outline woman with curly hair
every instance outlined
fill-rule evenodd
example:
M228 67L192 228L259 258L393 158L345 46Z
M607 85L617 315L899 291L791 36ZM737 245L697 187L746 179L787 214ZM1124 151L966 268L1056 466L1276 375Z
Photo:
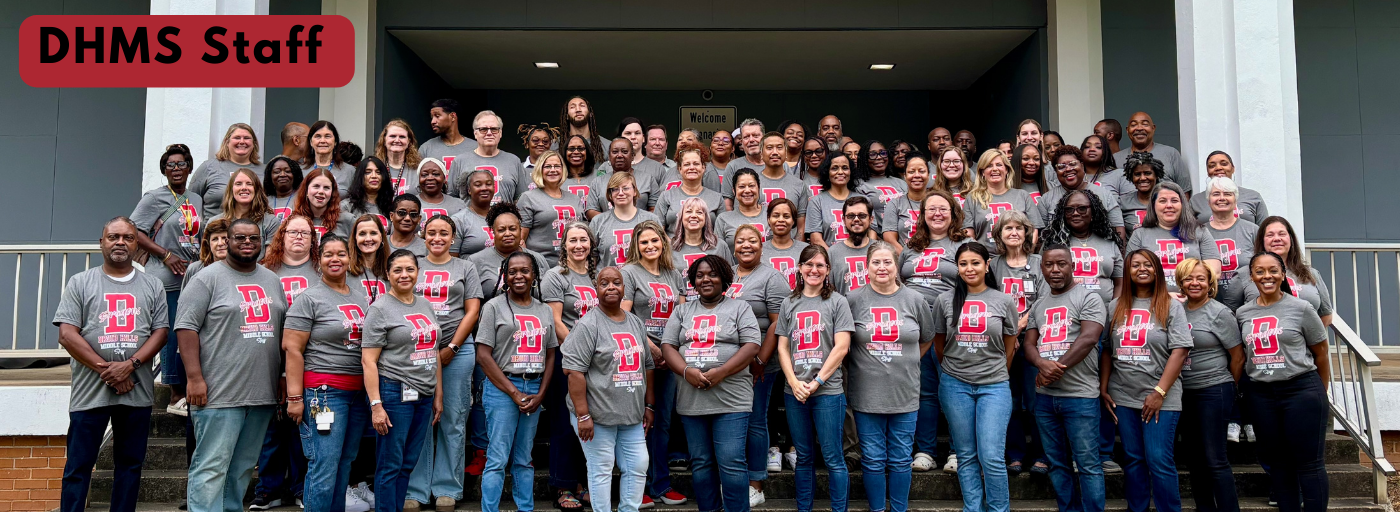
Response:
M1052 212L1047 209L1049 205L1056 205L1069 190L1087 190L1097 195L1109 214L1109 222L1120 237L1127 239L1120 206L1117 197L1103 187L1085 181L1085 171L1082 154L1078 148L1071 146L1061 146L1052 157L1051 161L1054 165L1058 186L1042 194L1039 201L1041 213L1047 225L1050 221Z
M1097 195L1081 190L1076 190L1064 196L1059 203L1049 209L1052 213L1051 220L1041 234L1043 248L1058 244L1070 247L1074 265L1073 276L1077 284L1098 294L1105 304L1116 298L1122 285L1124 261L1121 250L1124 242L1110 224L1109 214Z
M595 238L587 224L576 220L563 226L558 265L544 272L542 290L545 302L553 312L553 322L556 336L562 347L578 320L600 304L594 282L598 275L600 259ZM563 364L556 364L550 371L554 373L553 379L562 385L552 386L545 398L545 407L550 412L550 481L557 494L555 506L562 510L576 510L581 508L581 501L591 501L584 479L586 460L571 422L571 416L564 413L569 391Z
M526 248L521 226L522 215L514 203L502 202L492 206L486 216L486 223L492 233L493 245L475 253L468 257L480 270L483 294L483 300L488 300L498 293L498 282L502 276L498 273L506 257L517 251L525 253L536 259L536 265L541 269L547 268L546 258L539 253Z

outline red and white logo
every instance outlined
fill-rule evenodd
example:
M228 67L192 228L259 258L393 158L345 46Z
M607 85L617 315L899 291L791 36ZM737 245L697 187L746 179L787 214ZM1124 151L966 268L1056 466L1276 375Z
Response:
M786 198L786 191L781 188L762 188L762 194L763 200L765 204L779 198Z
M940 261L945 256L945 249L941 247L924 248L923 254L915 260L915 273L921 274L932 273L937 273Z
M542 323L538 317L533 315L518 314L514 316L519 330L513 335L518 342L517 353L522 354L538 354L543 351L545 344L544 340L545 330Z
M1046 343L1064 343L1067 339L1070 323L1068 307L1062 306L1046 308L1043 314L1044 318L1043 326L1041 329L1042 338L1039 342Z
M1130 310L1127 316L1126 323L1123 327L1119 328L1121 334L1120 341L1120 346L1133 348L1145 346L1148 332L1151 327L1150 321L1151 317L1150 311L1142 309L1135 308Z
M448 299L448 286L451 281L451 276L450 272L441 270L424 270L424 281L419 287L424 298L429 302L435 304L445 303Z
M627 229L619 229L613 230L614 242L612 250L615 256L615 265L621 266L626 264L626 253L634 231L631 227Z
M1253 356L1266 356L1276 354L1281 348L1278 337L1283 332L1279 325L1279 320L1275 315L1251 319L1251 330L1246 339L1253 345Z
M899 315L894 307L886 307L882 306L869 308L872 319L870 326L872 342L897 342L900 335L900 326Z
M692 328L686 338L690 344L690 348L697 349L711 348L715 344L718 332L721 328L716 315L696 315L692 321Z
M292 211L291 206L284 207L272 208L272 211L279 221L285 221L286 218L291 215Z
M452 168L452 164L456 157L454 156L443 156L442 159L449 172Z
M843 221L844 215L841 208L836 208L831 210L833 216L833 220L831 223L834 241L845 241L849 236Z
M652 319L667 319L671 317L676 298L675 290L667 284L658 282L647 282L652 291L652 295L649 301L652 307L651 315Z
M485 233L487 238L486 240L485 247L489 248L494 246L494 231L490 227L486 226L481 227Z
M1158 248L1156 252L1161 261L1164 271L1174 271L1177 265L1186 258L1187 250L1182 241L1175 239L1157 239L1156 241Z
M643 367L641 354L638 341L632 333L623 332L619 333L614 332L612 337L617 346L617 351L614 356L618 362L618 373L634 373L640 371Z
M785 277L791 289L795 289L797 282L797 265L794 257L781 256L783 257L774 257L769 260L772 267Z
M367 298L372 302L378 297L386 293L386 286L384 282L378 280L362 279L361 282L365 289Z
M848 291L853 291L865 285L868 277L867 270L867 260L866 256L849 256L845 258L848 271L846 278L848 282Z
M303 292L309 287L309 281L307 277L301 276L287 276L279 278L289 307L295 298Z
M1136 218L1136 226L1142 226L1145 221L1146 210L1138 210L1133 212Z
M491 173L494 178L493 183L493 193L497 195L499 194L499 184L502 178L499 174L499 171L497 167L489 165L480 165L475 168L475 170L485 170Z
M347 329L347 342L353 342L346 345L358 345L362 338L364 314L362 308L355 304L340 304L338 308L344 317L342 325Z
M553 205L555 211L556 217L554 224L557 228L556 240L562 240L564 237L564 230L567 223L577 217L577 210L574 206L568 205Z
M989 203L988 208L989 212L986 214L987 226L987 234L988 240L995 240L995 236L993 229L998 221L1000 216L1003 212L1011 210L1014 206L1010 203Z
M577 196L581 199L587 197L592 189L587 185L568 185L567 190L573 195Z
M692 253L683 255L683 257L685 264L685 269L681 269L682 273L686 273L686 270L697 261L707 255L704 253Z
M437 347L438 339L440 330L433 320L426 315L419 313L413 313L404 316L405 320L412 326L411 338L415 343L415 350L432 350Z
M920 211L917 209L907 209L907 217L903 218L906 239L913 236L920 218Z
M1039 200L1041 196L1041 192L1030 192L1029 195L1035 204L1039 205Z
M822 190L822 186L819 184L813 184L808 186L810 194L810 197L815 197L819 195Z
M744 284L736 282L737 283L732 283L728 290L726 291L725 295L732 299L742 299Z
M882 202L887 203L893 201L903 195L903 192L899 191L898 188L890 186L877 186L876 188L880 193Z
M437 215L449 216L447 209L437 208L426 208L426 207L421 210L421 218L423 223Z
M677 180L678 181L673 181L667 182L664 188L664 190L669 190L673 188L677 187L681 185L681 181Z
M1100 263L1102 259L1098 254L1097 249L1092 247L1072 247L1071 251L1074 264L1073 277L1096 277L1100 275Z
M795 351L816 350L820 345L821 312L816 310L796 312L795 316L796 326L793 332L793 339L796 343Z
M136 318L141 312L134 294L127 293L106 293L103 298L107 308L100 316L99 320L104 324L104 334L125 334L134 332L137 325Z
M990 313L987 306L983 301L973 300L967 300L964 304L961 312L958 330L959 334L986 334L988 321L990 317Z
M1215 240L1220 257L1222 271L1235 271L1238 269L1240 252L1234 240L1227 238L1221 238Z
M183 222L180 223L183 235L193 237L199 235L200 229L200 221L199 210L189 203L182 203L180 207L182 217L191 220L187 223Z
M597 306L598 302L596 291L593 287L584 285L575 285L574 289L579 298L574 307L578 315L581 317L587 313L591 307Z
M271 321L271 313L270 300L267 294L260 285L250 284L235 286L244 299L239 308L245 313L245 324L264 323Z
M1024 313L1027 307L1027 301L1024 289L1024 280L1020 278L1008 277L1002 278L1002 291L1015 299L1018 313Z

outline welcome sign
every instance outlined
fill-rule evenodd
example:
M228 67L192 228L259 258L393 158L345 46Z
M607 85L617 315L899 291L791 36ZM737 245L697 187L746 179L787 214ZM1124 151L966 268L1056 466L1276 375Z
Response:
M737 128L739 121L736 106L681 106L680 111L680 130L693 129L699 131L702 142L707 143L716 132L722 130L731 131Z

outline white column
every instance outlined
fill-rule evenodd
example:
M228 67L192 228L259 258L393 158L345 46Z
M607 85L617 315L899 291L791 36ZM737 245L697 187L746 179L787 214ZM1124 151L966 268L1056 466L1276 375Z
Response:
M214 156L228 126L240 122L251 125L260 143L265 146L268 142L265 136L265 88L148 88L146 107L146 121L143 154L143 191L163 185L165 181L157 167L159 158L169 144L178 142L188 145L196 165ZM268 15L268 0L152 0L151 15Z
M1304 234L1301 181L1301 162L1292 0L1196 0L1176 2L1178 85L1182 133L1182 153L1195 172L1196 183L1205 183L1205 159L1210 152L1223 149L1233 157L1237 171L1235 178L1239 184L1261 192L1271 213L1287 217L1302 238Z
M375 67L375 52L377 48L375 11L377 0L322 0L322 14L327 15L342 15L353 23L355 34L355 70L352 80L341 88L320 88L319 118L330 121L336 125L342 139L356 142L371 153L378 130L374 125Z
M1067 142L1074 144L1091 134L1094 124L1104 118L1104 100L1100 0L1050 0L1048 4L1049 85L1050 111L1049 128L1060 132Z

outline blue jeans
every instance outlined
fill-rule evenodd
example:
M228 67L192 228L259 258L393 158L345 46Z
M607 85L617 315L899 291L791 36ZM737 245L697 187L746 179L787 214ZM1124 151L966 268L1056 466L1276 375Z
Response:
M1234 402L1234 382L1225 382L1220 384L1200 389L1183 389L1183 409L1181 417L1182 439L1187 448L1192 491L1198 512L1235 512L1239 510L1237 490L1227 455L1227 428Z
M815 462L818 445L829 474L829 492L832 512L843 512L847 509L849 488L849 475L842 451L843 429L846 407L845 394L810 396L804 404L791 395L785 394L786 413L793 442L797 452L797 461L795 473L797 512L812 512L816 486Z
M1106 492L1099 449L1100 398L1057 397L1041 394L1035 400L1034 413L1049 467L1049 477L1054 489L1059 510L1067 512L1104 512ZM1075 486L1075 475L1071 467L1071 460L1078 465L1078 487Z
M647 433L647 446L651 459L649 493L655 499L673 488L667 458L672 416L675 412L677 376L670 370L654 371L653 382L654 390L654 406L653 425Z
M472 372L475 367L475 346L470 337L448 365L441 367L442 388L444 407L433 437L423 444L423 449L409 479L407 498L423 503L429 503L430 496L448 497L461 501L464 487L464 472L466 461L466 428L468 412L472 406L471 385Z
M964 502L964 510L968 512L980 512L984 510L1003 512L1010 510L1009 482L1006 471L1005 454L1006 429L1011 415L1011 394L1009 383L1005 381L984 385L969 384L945 373L939 390L948 422L953 446L958 459L957 471Z
M640 424L611 426L595 424L592 440L580 443L587 465L588 488L599 490L591 495L592 511L597 512L612 512L611 500L612 470L615 463L620 471L618 512L637 512L645 489L648 454L646 450L646 431ZM577 419L570 420L573 430L577 436Z
M258 462L258 478L255 488L255 494L262 494L277 498L287 493L301 498L305 484L305 474L307 470L307 461L301 445L298 425L279 408L278 412L269 423Z
M376 512L397 512L402 509L407 493L410 475L417 463L423 446L430 437L434 398L431 394L420 392L418 400L409 402L403 400L404 383L380 375L379 392L383 408L391 425L387 434L378 435L376 440L375 507Z
M70 422L67 432L67 458L63 472L60 512L82 512L86 507L92 470L97 461L107 426L110 422L113 432L114 479L110 511L115 512L135 512L143 464L145 458L152 408L113 405L86 410L69 412Z
M475 367L472 373L471 386L471 394L472 398L469 415L468 430L472 447L478 450L485 450L488 444L485 411L484 413L483 397L484 387L487 383L484 372L479 365ZM473 347L473 354L477 349Z
M580 445L580 440L574 430L574 415L570 413L565 401L570 400L568 386L568 381L562 365L562 357L556 357L552 382L556 384L547 389L544 406L547 410L544 417L549 433L549 485L556 489L574 491L587 478L585 457Z
M174 388L182 393L186 380L184 365L178 349L178 341L173 337L175 318L174 312L177 311L180 290L166 291L167 306L170 318L169 332L171 333L160 352L160 370L161 382Z
M687 443L691 457L694 493L700 512L713 512L722 509L726 512L749 512L748 489L748 474L745 454L749 412L696 416L680 416L686 432Z
M1181 503L1177 469L1174 457L1174 445L1177 427L1181 413L1177 411L1161 411L1158 420L1143 422L1141 410L1118 405L1114 411L1118 418L1118 429L1123 441L1125 460L1123 466L1125 478L1125 495L1130 512L1147 511L1150 500L1158 512L1180 512Z
M195 429L196 445L190 467L187 488L188 508L189 512L243 512L243 500L251 480L269 423L275 412L274 405L220 408L191 407L190 413Z
M928 454L936 457L936 450L938 429L940 418L940 400L939 394L941 367L935 356L934 351L930 349L920 360L921 370L919 411L917 417L915 452Z
M499 503L503 492L505 472L508 466L513 478L512 495L519 512L530 512L534 510L533 492L534 472L531 453L540 416L540 410L528 415L521 413L515 400L488 381L484 386L483 399L490 443L487 449L487 461L481 478L482 512L499 512ZM542 379L526 380L517 376L507 376L517 389L524 394L537 394Z
M345 505L345 490L348 486L351 464L358 455L362 433L369 422L368 400L364 391L348 391L325 386L303 390L304 415L299 428L302 449L307 459L305 481L304 506L310 512L343 512ZM314 412L328 407L335 415L328 431L318 430Z
M1023 351L1018 350L1015 354L1010 372L1013 403L1012 418L1007 428L1006 457L1007 463L1022 462L1027 466L1037 462L1046 462L1033 412L1037 395L1035 388L1035 381L1039 373L1037 368L1023 358Z
M747 463L750 481L764 481L768 479L767 466L767 457L770 444L768 423L769 419L768 411L772 395L772 389L780 374L776 373L767 373L753 385L754 396L752 413L750 413L746 446Z
M912 482L912 463L917 416L917 411L894 414L874 414L855 411L854 415L861 449L861 461L864 485L871 512L883 512L886 508L886 496L888 496L891 512L906 512L908 508L908 499Z

